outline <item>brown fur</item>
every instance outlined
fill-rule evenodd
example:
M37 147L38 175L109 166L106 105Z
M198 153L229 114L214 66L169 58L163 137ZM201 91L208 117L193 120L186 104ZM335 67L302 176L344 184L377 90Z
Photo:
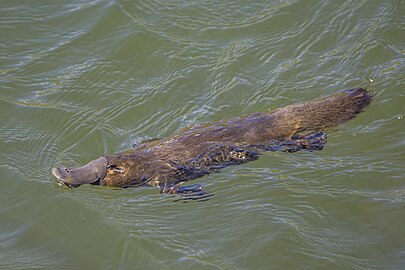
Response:
M268 150L286 150L285 145L298 145L300 149L311 149L311 144L323 144L314 150L321 149L326 141L323 135L301 136L297 134L307 131L317 131L343 123L353 118L371 103L372 98L369 92L362 88L342 91L327 97L303 103L294 104L266 113L259 113L254 115L226 120L210 125L197 126L188 130L176 134L168 139L144 143L134 148L132 153L111 155L104 156L108 165L105 177L98 182L102 185L113 186L125 186L146 184L160 187L164 191L176 184L184 181L202 176L214 170L233 164L238 164L257 159L260 152ZM67 177L63 174L64 170L57 168L57 178L62 181ZM70 182L65 183L76 185L89 182L74 181Z

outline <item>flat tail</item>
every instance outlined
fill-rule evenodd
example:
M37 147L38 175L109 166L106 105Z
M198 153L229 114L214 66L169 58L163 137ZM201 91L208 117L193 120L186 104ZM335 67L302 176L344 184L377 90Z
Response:
M341 93L347 94L345 99L351 101L351 102L354 106L355 110L353 116L353 117L357 115L359 113L363 111L363 109L367 107L372 101L372 95L368 89L362 88L356 88L354 89L350 89L341 91Z
M290 130L294 131L289 136L300 132L321 130L325 128L336 126L346 122L355 117L365 109L372 101L372 96L369 90L362 88L357 88L340 91L333 95L307 102L294 104L287 106L276 111L281 121L290 125Z
M301 127L299 131L312 130L318 130L339 125L346 122L355 117L365 109L372 101L372 96L369 90L362 88L355 88L341 91L334 95L330 96L304 104L303 103L302 109L309 108L307 109L316 108L312 115L313 116L301 119Z

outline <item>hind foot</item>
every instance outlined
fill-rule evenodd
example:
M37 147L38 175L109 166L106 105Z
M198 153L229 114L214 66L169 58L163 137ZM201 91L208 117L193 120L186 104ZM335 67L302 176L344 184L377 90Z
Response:
M279 141L276 143L269 146L266 150L271 151L282 151L291 153L303 150L309 151L322 150L327 141L327 137L326 133L322 132L315 132L304 135L298 134L291 137L291 139Z
M291 138L296 141L297 145L300 146L301 149L311 151L318 150L322 150L327 141L327 137L326 133L322 132L314 132L309 134L303 135L296 135Z

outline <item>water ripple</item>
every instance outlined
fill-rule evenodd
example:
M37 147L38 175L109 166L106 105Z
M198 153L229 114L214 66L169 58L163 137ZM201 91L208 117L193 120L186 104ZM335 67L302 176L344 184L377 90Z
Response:
M34 5L2 1L0 8L2 36L8 37L0 44L0 78L2 82L0 94L0 167L2 178L0 220L0 268L74 268L78 266L99 269L137 268L164 269L264 269L270 265L275 268L382 269L402 265L404 235L402 214L404 201L403 166L404 133L403 128L404 41L401 9L397 3L365 0L340 3L331 1L203 1L89 1L77 0L66 4L45 1ZM137 140L169 136L182 128L243 114L269 110L295 102L323 96L344 87L371 87L375 101L366 112L347 124L328 130L328 143L323 151L307 153L264 153L258 161L228 168L194 181L203 184L212 197L205 201L185 201L176 196L161 195L156 188L113 189L91 186L69 189L57 186L49 169L59 164L78 166L100 155L124 150Z

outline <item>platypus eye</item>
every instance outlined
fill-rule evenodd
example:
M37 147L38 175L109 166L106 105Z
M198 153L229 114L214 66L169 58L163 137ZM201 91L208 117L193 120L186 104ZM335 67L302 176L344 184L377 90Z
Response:
M107 168L109 171L121 173L125 171L125 169L121 167L119 167L115 165L111 165L107 166Z

